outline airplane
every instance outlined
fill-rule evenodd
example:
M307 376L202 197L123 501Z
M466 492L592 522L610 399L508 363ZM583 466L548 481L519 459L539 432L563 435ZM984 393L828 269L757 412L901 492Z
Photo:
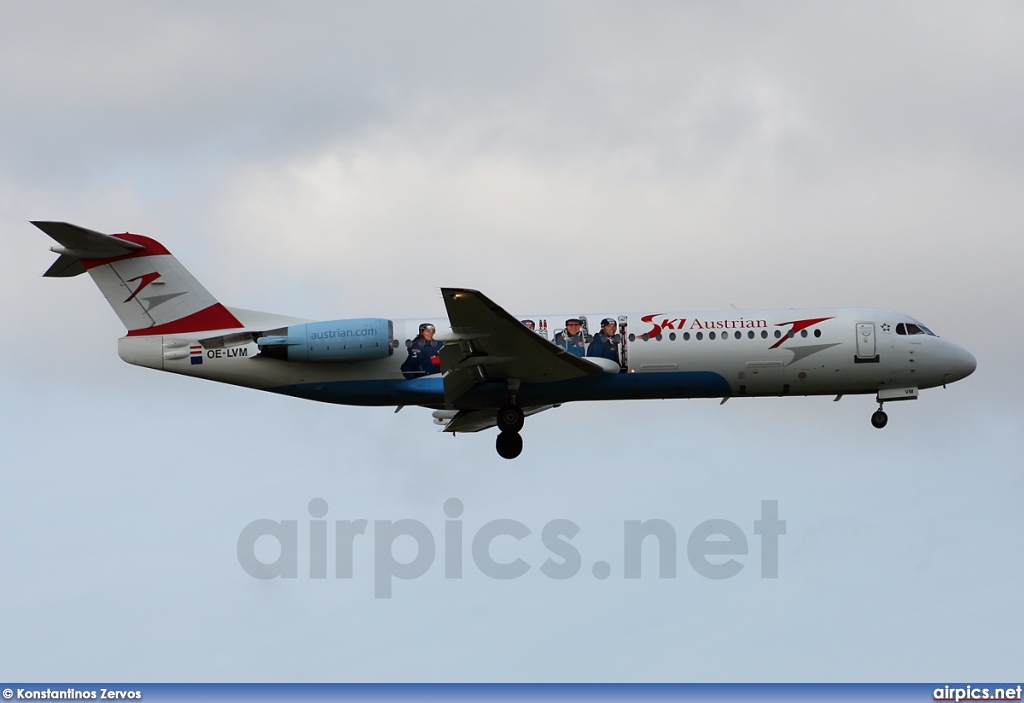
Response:
M44 277L72 277L88 272L128 331L118 342L119 357L130 364L322 402L362 406L422 406L433 410L433 421L449 433L476 432L497 426L496 451L505 460L521 455L524 417L574 401L687 398L714 398L835 395L874 394L879 407L870 418L874 428L886 427L885 403L918 399L919 391L952 383L973 374L977 361L967 350L937 335L911 316L886 310L854 308L661 312L662 308L627 314L513 316L478 290L441 287L448 318L358 318L318 321L223 306L158 241L138 234L104 234L63 222L33 221L34 225L59 243L50 249L59 255Z

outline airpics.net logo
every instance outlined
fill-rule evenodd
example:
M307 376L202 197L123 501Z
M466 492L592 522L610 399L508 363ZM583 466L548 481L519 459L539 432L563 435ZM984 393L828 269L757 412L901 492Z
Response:
M415 519L377 520L357 519L333 520L333 577L340 580L356 578L355 555L371 548L367 543L372 539L372 572L375 598L391 599L395 580L413 580L426 575L435 564L439 545L434 533L425 523ZM443 504L444 521L441 543L444 578L463 579L467 540L473 567L487 578L510 581L524 576L535 566L519 556L495 558L493 545L499 541L504 549L535 536L534 530L519 520L504 518L469 526L463 524L463 501L453 497ZM299 520L257 519L244 526L236 542L239 565L248 575L261 580L298 578L300 565ZM708 519L695 526L686 538L685 551L690 568L702 578L717 580L732 579L748 565L739 559L749 555L748 535L738 524L726 519ZM656 545L658 578L675 579L677 574L677 532L670 522L661 519L623 520L621 535L622 578L641 579L645 542ZM583 568L583 556L573 541L582 530L569 519L553 519L542 526L538 537L549 554L538 567L540 573L554 581L576 578ZM779 577L779 537L786 534L786 520L779 520L777 500L761 500L760 517L752 521L752 534L760 543L760 578L774 579ZM329 567L327 501L316 497L308 503L308 548L308 576L312 579L327 579ZM602 560L591 563L591 577L602 580L613 576L613 565ZM406 561L398 558L411 552L415 555Z

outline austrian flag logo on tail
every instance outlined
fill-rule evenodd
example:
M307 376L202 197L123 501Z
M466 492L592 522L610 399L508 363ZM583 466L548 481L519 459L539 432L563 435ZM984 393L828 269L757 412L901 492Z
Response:
M194 365L203 363L203 351L201 345L190 345L190 356L191 364Z

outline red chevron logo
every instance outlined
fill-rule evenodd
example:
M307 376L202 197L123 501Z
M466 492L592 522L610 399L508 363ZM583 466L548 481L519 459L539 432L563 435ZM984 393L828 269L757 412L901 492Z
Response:
M125 282L126 284L136 281L141 281L138 287L124 302L125 303L129 302L134 299L145 288L156 280L162 275L158 272L153 272L129 279Z

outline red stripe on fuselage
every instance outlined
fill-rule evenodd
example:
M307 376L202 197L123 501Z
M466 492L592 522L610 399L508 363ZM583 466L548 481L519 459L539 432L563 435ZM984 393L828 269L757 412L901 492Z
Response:
M170 334L178 334L202 331L240 328L245 326L220 303L215 304L200 311L174 321L146 328L128 331L127 336L144 336Z

